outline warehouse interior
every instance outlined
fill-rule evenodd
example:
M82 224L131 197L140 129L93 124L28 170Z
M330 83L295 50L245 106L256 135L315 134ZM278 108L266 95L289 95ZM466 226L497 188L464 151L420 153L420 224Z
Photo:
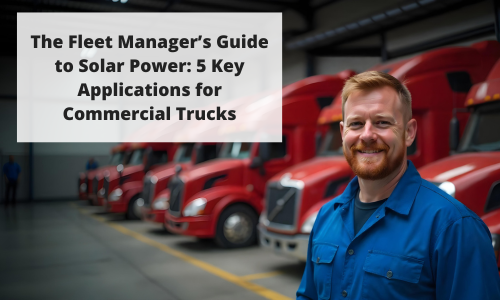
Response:
M41 200L66 199L76 196L75 181L89 157L94 157L101 165L107 162L109 150L114 144L108 143L86 144L64 144L52 143L22 144L16 142L16 80L15 76L16 60L16 12L167 12L171 13L194 12L283 12L283 86L287 85L309 76L324 74L333 74L349 69L359 72L370 68L382 62L400 60L430 49L447 46L467 46L479 41L497 39L495 33L496 1L437 1L384 1L375 3L369 0L343 1L281 1L166 1L160 0L115 2L102 0L83 1L3 1L1 22L4 29L0 34L4 45L0 51L1 72L0 77L0 119L1 125L0 164L7 162L9 155L15 155L23 171L18 192L20 200ZM383 21L360 25L378 15L385 16ZM48 188L57 177L58 188ZM330 37L333 31L343 31ZM5 189L2 181L1 196ZM64 173L69 175L60 177Z
M397 62L438 48L470 45L483 41L500 41L500 0L246 0L5 0L0 3L1 44L0 51L0 166L4 165L12 155L21 168L17 192L17 206L3 209L0 213L0 290L0 299L235 299L293 299L301 279L304 263L296 259L278 256L255 245L239 249L222 249L213 241L168 233L162 226L103 212L101 207L79 200L77 180L91 157L104 167L110 159L110 151L118 143L17 143L16 14L22 12L34 13L55 12L173 13L232 12L280 12L283 19L283 87L310 76L335 74L348 69L361 72L382 63ZM5 200L6 183L3 179L0 184L0 199Z

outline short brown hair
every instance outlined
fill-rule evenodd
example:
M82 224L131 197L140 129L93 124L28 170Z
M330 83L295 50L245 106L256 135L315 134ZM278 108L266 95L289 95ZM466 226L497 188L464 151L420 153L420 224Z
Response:
M376 71L368 71L356 75L348 79L345 83L342 92L342 116L344 120L345 103L352 92L358 90L367 91L388 86L394 89L398 94L402 104L403 104L404 110L403 114L405 123L412 118L411 99L411 94L405 85L397 79L389 74Z

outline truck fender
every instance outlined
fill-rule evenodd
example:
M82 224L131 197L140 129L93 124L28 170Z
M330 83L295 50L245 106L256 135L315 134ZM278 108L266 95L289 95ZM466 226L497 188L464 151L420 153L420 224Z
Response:
M131 182L128 182L121 186L122 192L123 190L122 201L123 201L128 204L133 197L138 194L142 192L143 187L143 183L140 181L135 181Z
M228 207L233 204L240 203L246 204L253 209L258 217L263 208L262 207L261 198L253 193L249 192L242 188L240 191L233 191L229 194L224 195L220 200L215 206L212 211L214 231L215 232L219 217L222 212Z

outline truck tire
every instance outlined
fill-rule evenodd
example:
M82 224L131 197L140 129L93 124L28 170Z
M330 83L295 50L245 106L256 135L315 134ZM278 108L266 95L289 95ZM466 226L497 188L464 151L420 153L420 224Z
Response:
M138 202L140 198L139 195L136 195L132 197L132 198L129 202L128 208L126 214L126 218L130 220L136 220L141 219L141 216L140 209L143 204L141 205L140 206Z
M256 228L258 219L256 214L252 209L245 205L240 204L236 204L225 209L220 216L217 224L215 241L220 246L224 248L235 248L246 247L255 244L257 239Z

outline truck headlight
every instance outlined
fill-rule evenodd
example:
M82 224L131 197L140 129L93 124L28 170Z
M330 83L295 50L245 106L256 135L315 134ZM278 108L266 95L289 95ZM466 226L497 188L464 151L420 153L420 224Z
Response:
M265 209L261 214L259 218L259 223L263 225L264 226L268 226L269 224L269 220L267 218L267 212Z
M454 184L450 182L446 181L438 185L438 187L444 191L448 194L453 197L455 197L455 193L456 189Z
M316 212L307 218L305 222L303 224L301 228L301 232L306 233L310 233L312 229L318 213Z
M198 198L188 204L186 208L184 209L183 214L185 216L195 216L203 214L203 211L206 205L207 201L205 198Z
M123 191L119 188L118 188L114 190L109 194L109 201L118 201L121 197L123 193Z
M492 234L492 244L497 261L498 261L500 248L500 235L496 234Z
M87 190L87 185L86 183L82 183L80 186L80 191L82 192L86 192Z
M167 210L169 207L169 199L165 197L162 197L155 199L152 206L156 210Z

